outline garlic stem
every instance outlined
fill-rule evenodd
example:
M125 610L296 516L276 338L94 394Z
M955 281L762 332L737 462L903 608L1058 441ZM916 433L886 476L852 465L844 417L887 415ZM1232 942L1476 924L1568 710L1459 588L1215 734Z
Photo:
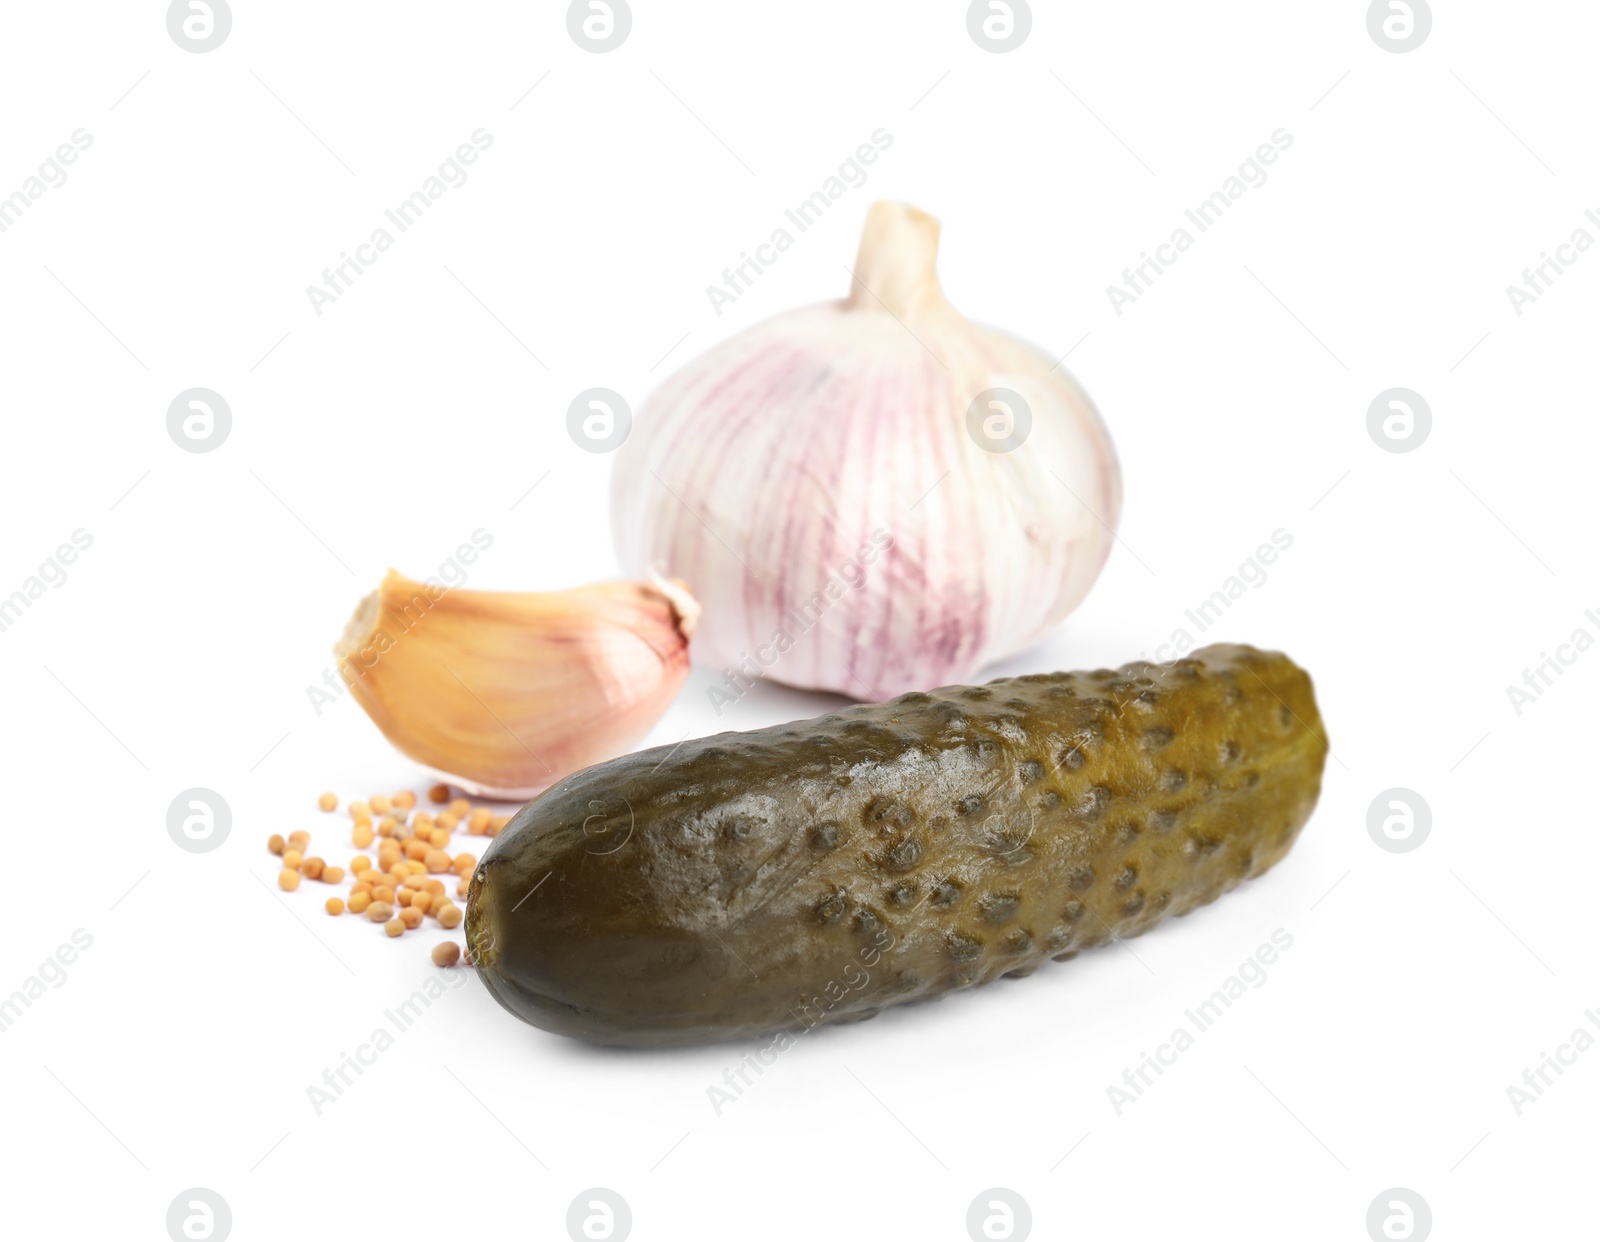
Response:
M914 318L919 311L945 301L935 272L940 228L936 218L907 204L879 200L871 207L860 242L849 300L854 309L885 309L901 319Z

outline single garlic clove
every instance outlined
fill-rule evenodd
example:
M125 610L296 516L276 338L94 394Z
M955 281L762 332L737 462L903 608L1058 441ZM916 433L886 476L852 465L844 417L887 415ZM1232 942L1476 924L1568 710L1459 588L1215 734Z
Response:
M607 582L554 593L516 593L460 590L412 581L391 570L377 591L362 600L335 650L341 674L355 698L396 748L474 794L522 799L533 795L578 769L625 752L642 738L671 703L689 672L688 644L700 607L680 582Z
M736 698L754 676L871 700L975 679L976 670L1037 641L1084 599L1111 551L1121 503L1120 473L1110 439L1087 395L1052 358L1014 337L969 322L944 299L934 268L940 227L932 216L903 204L879 202L869 212L846 299L778 314L715 346L670 377L640 410L632 435L617 453L611 503L619 556L629 570L668 572L692 579L706 614L696 638L696 656L725 675L726 689L711 688L715 704ZM1023 398L1025 418L996 401L996 388Z

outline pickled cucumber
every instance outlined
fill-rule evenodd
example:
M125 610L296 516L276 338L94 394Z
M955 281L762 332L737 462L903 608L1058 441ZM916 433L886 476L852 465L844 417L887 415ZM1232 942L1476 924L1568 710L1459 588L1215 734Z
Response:
M918 693L763 730L723 734L624 756L576 773L528 804L488 849L471 882L465 923L472 962L491 992L511 1013L550 1031L605 1044L661 1046L740 1038L870 1017L885 1008L1020 974L1204 905L1283 858L1316 804L1328 745L1308 675L1284 655L1219 644L1167 665L1135 663L1114 671L1030 675Z

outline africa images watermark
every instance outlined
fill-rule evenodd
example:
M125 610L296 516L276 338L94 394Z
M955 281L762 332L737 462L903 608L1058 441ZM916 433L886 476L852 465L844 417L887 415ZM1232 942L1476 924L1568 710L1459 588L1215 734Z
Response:
M1176 1063L1179 1055L1196 1046L1198 1035L1208 1032L1226 1011L1249 990L1262 988L1269 978L1266 968L1274 964L1280 951L1287 951L1294 943L1293 936L1281 927L1271 932L1270 943L1263 943L1209 997L1183 1013L1189 1025L1176 1027L1168 1040L1158 1045L1154 1054L1140 1053L1136 1066L1124 1069L1121 1086L1114 1083L1106 1087L1106 1094L1116 1116L1122 1116L1125 1108L1139 1101L1159 1077Z
M1515 315L1520 318L1524 313L1524 308L1538 300L1554 287L1555 279L1565 275L1566 269L1574 265L1583 254L1595 245L1595 238L1586 228L1579 226L1571 235L1567 242L1557 245L1553 255L1547 251L1541 251L1541 262L1522 271L1523 286L1508 285L1506 292ZM1585 217L1600 230L1600 216L1594 209L1585 209Z
M1242 598L1251 590L1264 586L1269 579L1269 569L1294 543L1293 535L1280 526L1271 533L1270 542L1264 542L1240 564L1236 572L1227 576L1219 587L1193 608L1185 610L1184 617L1194 628L1194 634L1185 626L1177 627L1167 641L1157 646L1153 659L1158 663L1169 663L1185 655L1196 646L1198 635L1202 635L1228 612L1236 601Z
M1541 661L1532 667L1523 669L1522 685L1510 684L1505 687L1507 696L1516 716L1520 717L1528 707L1537 702L1577 660L1579 656L1595 645L1595 638L1589 629L1581 625L1574 629L1567 641L1556 645L1554 655L1541 650ZM1586 620L1600 630L1600 615L1593 608L1583 613Z
M4 1033L14 1026L26 1010L47 994L47 988L58 989L64 986L68 980L67 968L75 963L80 952L87 951L94 943L93 937L82 927L71 932L70 943L63 943L27 978L8 996L0 1000L0 1033Z
M67 567L75 563L79 555L93 546L93 536L82 527L72 532L68 542L61 543L52 555L41 562L35 573L27 577L20 586L8 596L0 597L0 633L10 630L35 601L43 597L48 589L58 589L68 581Z
M868 180L865 166L874 165L880 154L893 146L894 136L881 127L872 132L869 142L863 143L823 181L821 187L783 215L800 233L804 233L850 190L860 188ZM755 246L753 254L742 250L739 264L723 270L721 287L709 285L706 291L713 311L720 318L724 309L753 287L756 278L776 262L779 255L795 244L795 236L781 226L774 230L767 242Z
M1202 234L1215 225L1248 190L1261 188L1268 180L1267 166L1275 163L1293 144L1294 136L1281 127L1272 132L1269 142L1264 142L1214 191L1194 208L1184 210L1184 216ZM1141 262L1123 270L1123 286L1107 285L1106 293L1118 318L1124 313L1124 307L1134 303L1154 286L1155 279L1176 263L1181 255L1195 244L1196 236L1180 225L1171 235L1168 242L1156 246L1154 253L1141 252Z
M752 1072L757 1078L783 1054L795 1046L799 1038L820 1024L829 1012L853 993L861 991L871 981L870 971L895 944L894 936L881 927L874 933L872 943L861 947L858 953L864 966L851 961L815 995L789 1010L795 1024L778 1031L769 1042L722 1071L722 1087L714 1083L707 1086L706 1094L715 1114L720 1117L725 1109L743 1097L750 1086Z
M37 171L24 179L20 188L0 199L0 235L19 222L23 214L50 189L59 188L69 179L65 166L74 165L82 152L87 151L94 141L94 136L81 127L70 134L70 141L60 144L52 155L48 157L38 166Z
M882 527L872 530L869 542L862 544L815 593L785 610L780 627L775 630L770 640L754 653L742 653L738 667L726 669L722 684L707 687L707 698L718 717L724 707L736 703L795 646L799 638L810 632L833 606L850 591L860 589L867 580L866 569L894 544L893 536Z
M1563 1076L1566 1068L1574 1067L1579 1055L1594 1047L1597 1041L1595 1034L1581 1026L1575 1028L1569 1040L1558 1045L1553 1054L1541 1051L1536 1068L1524 1068L1521 1086L1514 1084L1507 1086L1506 1094L1516 1116L1520 1118L1528 1105L1538 1102L1553 1084L1552 1073L1557 1078ZM1595 1029L1600 1029L1600 1014L1594 1009L1585 1009L1584 1016Z
M437 574L424 580L416 592L397 606L390 602L383 606L382 614L394 630L380 622L364 644L341 659L338 668L324 668L321 685L311 684L306 687L306 697L318 718L325 707L339 701L353 682L373 669L387 652L429 614L436 604L453 590L464 586L468 579L467 567L475 564L479 556L494 544L494 536L481 527L472 532L469 543L463 543L439 566Z
M469 178L465 167L476 163L480 154L493 146L494 137L481 126L470 135L471 141L460 144L416 190L394 207L384 211L385 218L402 234L416 224L449 189L462 187ZM357 244L353 253L342 250L340 263L322 270L323 286L307 285L306 292L312 308L319 319L324 310L352 288L358 278L395 244L396 236L381 225L373 231L367 243Z
M320 1118L325 1108L337 1103L365 1070L375 1066L380 1056L396 1045L398 1037L411 1029L421 1017L450 992L460 990L474 972L464 969L430 972L403 1002L383 1012L388 1025L376 1027L369 1038L357 1046L353 1055L340 1051L337 1064L322 1071L321 1086L314 1083L307 1086L306 1094L316 1116Z

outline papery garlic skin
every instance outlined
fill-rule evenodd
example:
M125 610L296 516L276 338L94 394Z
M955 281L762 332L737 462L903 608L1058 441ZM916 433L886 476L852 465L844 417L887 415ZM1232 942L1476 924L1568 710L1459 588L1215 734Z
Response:
M680 583L608 582L550 594L472 591L414 582L391 570L377 591L363 599L336 649L341 675L360 704L394 746L464 789L480 796L527 799L573 771L626 752L644 736L669 706L689 672L688 646L700 609Z
M1018 339L967 322L944 300L933 270L939 227L930 216L901 204L877 203L871 209L848 299L778 315L715 347L669 378L641 409L632 436L618 453L612 488L613 525L622 562L632 572L664 572L692 582L705 614L695 637L698 657L715 668L869 700L971 680L976 670L1036 642L1083 600L1109 555L1121 506L1120 472L1108 434L1085 392L1047 356ZM1021 394L1031 413L1031 431L1010 451L990 452L968 432L968 408L979 394L998 387Z

